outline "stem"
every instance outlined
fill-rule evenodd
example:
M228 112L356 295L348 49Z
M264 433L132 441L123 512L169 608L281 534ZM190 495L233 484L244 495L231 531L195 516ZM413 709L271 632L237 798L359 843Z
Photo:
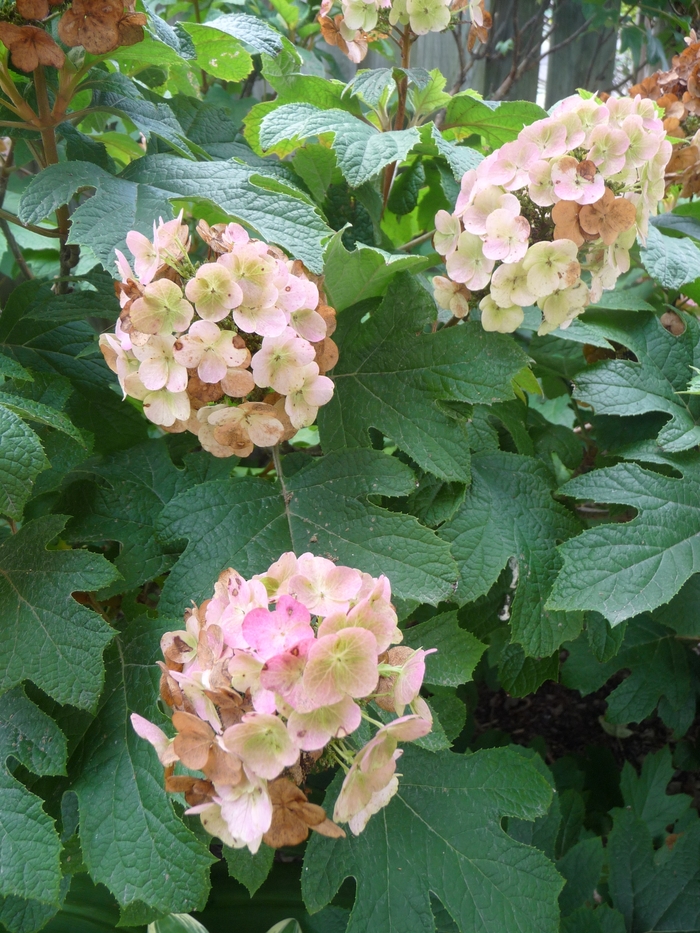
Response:
M281 464L280 446L279 443L272 447L272 454L275 471L280 484L285 502L288 501L283 470Z
M59 237L61 232L56 228L46 228L21 222L17 216L10 212L0 208L0 218L25 229L38 234L49 237Z
M39 128L42 140L45 165L59 164L59 158L54 127L43 66L39 65L34 72L34 80L39 116ZM62 205L55 210L60 242L60 275L61 279L68 275L74 264L72 250L67 245L70 223L68 205ZM64 293L66 289L66 282L59 280L56 285L56 293Z
M26 280L32 279L33 275L7 222L4 218L0 218L0 229L4 235L8 245L22 274ZM0 206L4 203L8 182L12 170L14 158L14 148L15 142L13 139L1 170L0 171Z
M195 19L198 24L201 24L202 20L201 15L199 0L193 0L193 4ZM202 94L206 94L208 87L208 83L206 74L204 70L200 68L201 80L201 90Z
M0 89L10 100L13 106L10 108L32 125L36 125L36 115L32 109L21 96L15 86L7 67L7 57L0 58Z
M23 276L27 281L33 279L33 274L28 266L19 246L6 220L0 218L0 229L4 236L16 262Z
M405 118L408 80L405 74L396 83L398 100L393 129L398 130L403 129ZM401 54L401 69L408 69L410 61L410 51L413 40L410 26L406 26L402 32L399 46ZM383 190L383 212L386 208L395 174L397 162L394 162L386 166L384 171Z
M436 231L434 229L416 237L410 241L396 248L399 251L408 251L433 237Z

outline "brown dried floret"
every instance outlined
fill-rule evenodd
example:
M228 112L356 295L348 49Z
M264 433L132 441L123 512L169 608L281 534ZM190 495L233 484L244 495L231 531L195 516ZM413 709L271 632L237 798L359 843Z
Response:
M327 818L323 808L308 801L303 791L289 780L282 777L270 782L268 789L273 806L272 824L263 837L263 842L273 848L296 845L306 840L311 829L333 838L342 838L346 835L343 830Z
M65 54L47 32L40 28L28 25L18 26L5 22L0 22L0 40L9 49L12 63L18 69L27 72L33 72L39 65L50 66L60 68L64 64Z

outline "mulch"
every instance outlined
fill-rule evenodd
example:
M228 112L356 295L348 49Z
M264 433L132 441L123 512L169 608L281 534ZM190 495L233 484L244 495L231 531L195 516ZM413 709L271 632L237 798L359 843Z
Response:
M511 742L519 745L541 747L543 740L546 750L545 758L549 764L567 755L588 757L598 749L608 749L620 770L627 760L639 771L646 756L669 744L673 753L676 745L671 732L656 714L638 723L627 724L632 735L622 738L607 734L600 722L606 711L606 698L626 675L621 671L599 690L583 698L577 690L552 682L544 683L536 692L525 697L512 697L503 689L493 690L483 683L479 684L477 705L473 712L475 726L472 743L493 730L509 734ZM700 771L679 771L674 776L669 792L683 792L693 796L695 806L700 808ZM700 716L682 739L700 749Z

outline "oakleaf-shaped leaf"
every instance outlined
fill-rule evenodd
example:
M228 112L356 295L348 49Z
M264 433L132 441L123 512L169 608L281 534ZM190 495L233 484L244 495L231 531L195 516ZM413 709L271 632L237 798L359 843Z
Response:
M686 649L671 631L644 615L628 625L622 645L618 653L609 661L601 662L596 659L586 639L582 636L568 646L569 655L562 668L562 682L586 695L600 688L618 671L628 669L632 672L607 697L606 719L613 724L640 722L651 714L661 702L668 705L659 707L665 717L679 714L692 696L692 685Z
M574 637L581 629L582 615L547 611L544 605L562 563L555 546L578 532L579 526L571 514L553 499L554 484L550 473L540 460L500 451L474 454L472 461L472 484L467 490L464 503L451 521L440 528L439 535L451 543L451 550L460 570L460 580L456 595L460 601L471 602L489 591L510 559L517 563L517 580L510 612L510 622L513 641L522 645L527 655L539 657L550 655L564 640Z
M60 842L52 820L44 811L41 799L28 791L6 768L6 759L11 756L33 773L39 775L65 774L66 740L52 719L29 700L22 689L18 687L3 696L0 711L0 824L2 828L2 869L0 873L0 896L29 900L45 905L58 905L60 879Z
M49 464L39 439L33 430L12 411L0 405L0 514L18 521L21 517L24 506L31 494L35 479Z
M161 719L157 706L159 671L154 661L160 656L159 642L164 626L144 614L137 617L116 640L106 656L108 675L98 714L72 760L75 779L73 787L78 797L80 813L80 840L84 861L94 881L104 884L113 893L122 908L139 907L155 914L186 912L204 907L209 889L208 870L212 859L206 848L178 819L163 786L163 769L152 747L136 735L128 718L133 711L152 719Z
M667 794L667 789L675 773L670 748L667 746L655 753L646 755L639 775L629 760L624 763L621 778L621 790L626 806L632 809L636 816L645 822L653 837L663 833L668 825L672 825L686 813L692 801L691 797L683 793Z
M414 146L420 142L420 135L417 128L395 131L381 132L371 124L343 110L337 109L321 110L308 103L295 103L279 107L264 117L260 129L260 143L263 149L268 149L285 140L302 139L333 133L333 146L343 175L352 187L357 187L376 175L380 170L390 163L403 160Z
M70 241L90 248L106 268L112 267L115 248L125 250L125 236L132 228L152 237L152 220L160 215L166 220L173 216L169 200L187 198L215 204L232 218L248 225L265 240L276 243L317 272L322 270L323 241L332 233L306 195L287 186L269 190L263 185L281 175L272 165L267 169L234 161L193 162L170 155L163 154L136 160L115 178L91 163L73 162L48 167L34 178L23 194L20 209L22 220L33 223L48 216L81 189L95 188L95 195L79 206L72 216Z
M281 484L251 477L205 482L170 501L158 520L158 532L165 543L188 541L187 547L173 568L165 584L159 606L161 613L177 617L191 601L210 597L219 572L231 565L244 575L262 572L285 551L292 550L299 554L309 551L376 575L383 573L390 579L395 596L434 603L451 593L456 572L447 545L411 517L390 512L368 502L368 495L403 496L414 484L413 473L396 459L372 450L344 450L313 461L285 478ZM289 467L299 465L290 457Z
M74 483L62 499L59 508L75 515L67 527L67 537L74 542L114 540L120 542L121 550L114 562L123 579L116 582L100 595L102 599L114 593L131 590L168 570L175 557L165 552L155 537L154 526L166 503L189 485L192 479L188 473L175 467L168 453L166 442L162 438L84 465L85 479ZM98 477L103 480L100 486L95 482Z
M31 521L0 545L0 616L4 621L4 647L0 671L0 691L7 690L25 680L30 680L59 702L87 709L94 707L100 694L104 675L102 652L115 633L100 615L77 602L71 595L77 591L96 591L114 580L118 572L103 557L85 551L47 550L46 546L61 532L66 522L66 516L51 515Z
M650 831L631 809L626 808L615 811L613 831L608 836L609 887L614 907L624 915L626 930L636 933L651 931L658 933L694 933L700 929L700 824L697 820L684 832L679 835L671 849L664 848L659 852L655 852Z
M74 425L93 434L96 448L103 452L130 446L147 438L147 422L137 410L123 403L114 389L115 378L96 349L94 329L86 322L56 323L48 316L34 321L30 314L52 308L59 310L64 307L59 296L53 294L49 285L35 279L22 284L12 292L4 308L0 322L0 344L4 352L42 378L59 376L75 390L66 405L66 411ZM106 303L96 294L92 314L104 313Z
M589 312L585 323L595 327L596 332L607 339L624 345L633 351L637 360L606 360L584 369L576 375L574 397L594 407L596 414L628 416L657 411L670 415L670 419L659 432L657 442L666 452L684 451L700 443L700 398L684 394L694 366L700 366L700 325L694 315L682 314L685 330L677 337L666 330L655 315L648 313L618 313L608 315L598 312Z
M486 334L478 323L469 323L432 333L421 333L435 318L435 303L421 285L406 272L395 278L380 305L362 304L342 314L334 337L340 348L340 359L333 372L336 389L333 399L318 413L323 450L370 445L369 429L374 427L390 438L423 469L447 481L469 481L469 447L466 422L440 402L451 401L488 404L514 397L510 380L527 364L527 358L514 342L501 334Z
M437 653L429 655L426 659L426 667L425 682L431 684L456 687L469 681L478 662L486 648L472 633L460 627L457 617L457 612L453 610L438 615L418 625L412 625L405 630L403 644L415 648L437 648Z
M551 608L568 610L585 609L597 610L614 624L668 602L694 572L700 571L700 459L697 454L663 458L683 474L682 479L653 472L633 463L621 463L609 468L593 471L572 480L563 487L562 493L578 499L631 506L637 509L638 516L628 523L599 525L564 543L559 550L565 562L546 605Z
M309 911L316 912L331 901L346 876L356 879L357 895L346 933L393 930L426 933L436 931L430 904L430 891L438 897L462 933L557 933L559 916L556 901L563 882L542 852L511 839L500 826L503 816L532 820L546 811L552 796L548 782L526 758L508 749L493 749L466 756L445 752L434 754L408 747L401 758L399 790L389 806L373 816L360 836L338 841L315 836L310 841L305 858L301 889ZM327 794L326 810L335 799L342 778L339 774Z

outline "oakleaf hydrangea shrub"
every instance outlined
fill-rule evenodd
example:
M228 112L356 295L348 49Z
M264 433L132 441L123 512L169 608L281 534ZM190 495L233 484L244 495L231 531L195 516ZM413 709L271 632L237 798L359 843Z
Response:
M336 564L324 557L287 552L261 574L246 580L233 569L224 570L215 585L213 597L185 612L185 630L166 632L161 642L164 658L160 690L162 699L173 711L174 739L136 713L131 721L138 734L153 744L166 771L166 790L184 794L190 814L198 814L205 829L229 846L257 852L261 842L276 847L304 842L311 830L332 837L345 836L338 823L347 823L356 836L363 830L371 816L387 805L398 789L397 763L402 753L396 744L426 736L433 722L428 705L419 695L428 651L403 647L388 579ZM346 774L331 820L320 806L310 803L300 786L311 771L338 764ZM375 734L360 747L353 737L363 723L377 727ZM371 716L370 702L398 717L385 724Z
M313 424L319 408L331 400L333 381L324 374L338 361L337 347L329 337L335 328L335 310L326 304L319 281L298 261L290 261L280 249L252 238L239 224L198 225L198 233L209 246L210 260L195 267L189 256L190 234L181 216L155 225L152 240L134 230L126 236L134 261L134 269L119 250L117 264L122 280L117 286L122 311L113 333L101 335L100 346L110 368L117 374L124 395L142 401L146 418L172 433L189 431L197 436L203 448L218 457L249 456L255 446L270 447L293 436L298 429Z
M464 175L454 212L439 211L436 217L435 249L445 257L447 275L433 278L437 303L462 319L478 304L484 330L513 333L524 320L524 307L537 305L543 314L540 335L568 325L591 303L599 300L604 290L612 289L620 275L630 269L630 249L638 236L643 239L664 191L665 169L673 151L654 103L641 97L600 100L573 95L557 105L551 116L524 127L515 140L500 147Z

